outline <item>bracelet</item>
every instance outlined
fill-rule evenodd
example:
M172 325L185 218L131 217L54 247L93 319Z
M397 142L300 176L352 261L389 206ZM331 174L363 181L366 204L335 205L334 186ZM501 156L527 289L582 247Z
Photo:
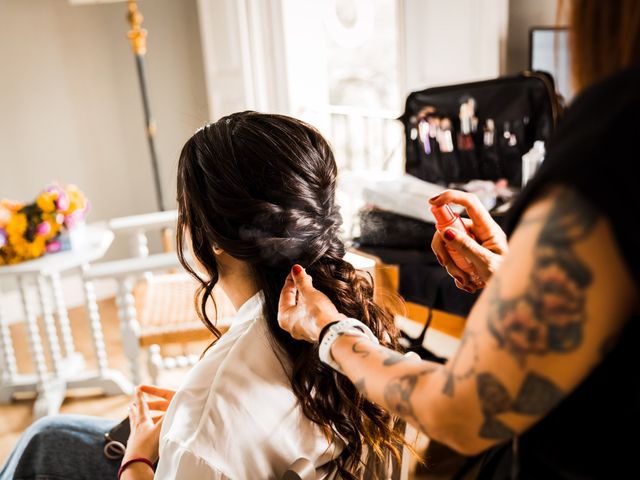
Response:
M352 318L348 318L331 324L324 335L319 346L318 354L321 361L335 370L344 375L344 373L331 354L331 348L337 339L343 335L350 335L366 337L374 343L379 344L378 340L368 327L360 321Z
M138 462L139 462L147 464L155 473L155 469L153 464L149 459L142 457L138 457L131 459L121 465L118 471L117 478L119 480L120 480L121 477L124 471L132 464Z
M336 320L331 322L330 322L323 327L320 332L318 337L318 341L319 345L321 343L324 336L327 332L330 327L340 322L340 320Z

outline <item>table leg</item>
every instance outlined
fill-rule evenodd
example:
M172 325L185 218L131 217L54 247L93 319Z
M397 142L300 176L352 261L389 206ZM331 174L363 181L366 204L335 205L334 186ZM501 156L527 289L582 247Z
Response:
M65 389L65 385L62 379L48 375L36 314L33 309L29 298L27 285L23 277L19 275L18 282L22 304L26 319L28 339L36 373L36 388L37 396L34 408L34 417L39 418L46 415L57 413L64 399Z
M54 319L48 290L45 279L42 275L38 275L36 279L37 290L42 314L46 337L48 345L54 372L57 377L61 377L62 373L61 364L62 359L60 349L60 345Z
M64 357L72 357L76 353L66 305L61 283L61 275L57 272L55 272L50 275L50 283L53 296L54 302L62 343L62 351Z
M12 396L12 391L7 386L13 385L16 379L18 372L14 349L8 322L4 313L2 303L2 298L0 298L0 366L1 370L0 379L0 403L10 403ZM2 295L0 291L0 296Z

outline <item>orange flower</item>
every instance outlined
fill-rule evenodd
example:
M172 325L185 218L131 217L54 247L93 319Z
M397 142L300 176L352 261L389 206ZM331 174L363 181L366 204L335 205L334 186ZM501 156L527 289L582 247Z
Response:
M25 214L21 213L17 213L11 217L9 221L6 226L6 230L9 237L14 237L23 235L27 227L27 219Z
M42 192L38 197L36 201L37 206L45 213L49 213L53 212L56 208L55 201L56 196L52 193L48 192Z

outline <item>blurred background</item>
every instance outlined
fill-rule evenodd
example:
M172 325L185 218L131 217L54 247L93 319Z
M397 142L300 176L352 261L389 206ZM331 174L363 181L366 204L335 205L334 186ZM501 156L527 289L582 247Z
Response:
M533 27L554 27L557 16L556 0L140 0L0 0L0 198L43 205L54 200L61 234L72 232L71 209L61 198L76 198L75 208L94 226L84 243L65 252L11 265L0 264L0 465L21 433L36 417L57 412L93 414L119 419L125 414L132 385L161 378L161 385L174 386L212 338L193 314L193 283L176 273L180 269L170 241L175 220L175 180L178 155L185 141L200 127L235 111L252 110L292 115L314 124L332 144L340 171L338 198L345 222L344 235L352 238L367 183L399 177L405 172L405 145L417 139L417 128L410 140L400 120L408 94L431 87L484 80L537 68L553 72L558 89L569 100L565 37L530 34ZM420 344L445 357L455 349L473 298L460 293L435 260L427 244L436 228L425 219L425 200L433 184L411 187L417 178L398 187L380 200L400 202L402 223L420 247L407 248L405 232L398 228L391 260L356 255L348 259L358 268L370 271L378 284L400 293L407 301L407 315L397 320ZM24 209L0 201L0 253ZM57 241L39 209L32 227L49 242ZM84 196L74 190L42 190L55 182L78 185ZM22 244L31 231L22 227L17 237ZM405 201L399 193L417 194L416 202ZM234 311L222 308L223 320L233 317ZM417 336L434 320L428 336Z
M529 68L529 27L555 24L556 0L234 0L144 0L138 3L148 32L146 63L150 105L157 124L157 153L165 202L170 209L174 206L176 160L183 142L200 126L235 111L248 109L284 113L308 120L321 129L334 146L341 170L403 171L402 125L394 119L402 113L407 93L431 86L489 78ZM26 200L53 179L79 185L92 202L91 221L157 210L136 68L127 37L126 2L79 0L0 0L0 196Z

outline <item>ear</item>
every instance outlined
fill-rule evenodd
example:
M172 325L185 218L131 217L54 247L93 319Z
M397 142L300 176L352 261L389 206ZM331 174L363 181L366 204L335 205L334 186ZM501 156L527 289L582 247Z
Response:
M212 246L213 248L214 254L219 255L225 252L224 251L224 250L218 246L218 245L214 243Z

